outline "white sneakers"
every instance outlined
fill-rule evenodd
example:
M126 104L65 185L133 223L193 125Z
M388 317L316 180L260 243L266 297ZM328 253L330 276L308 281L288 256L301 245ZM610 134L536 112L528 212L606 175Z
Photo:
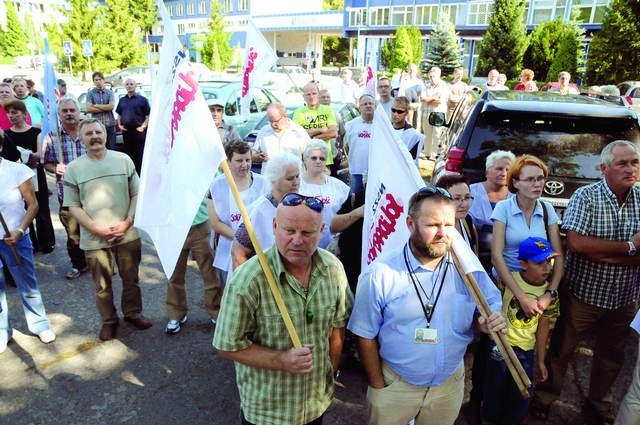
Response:
M169 321L166 326L165 331L167 334L176 334L180 332L181 330L181 325L187 322L187 315L186 315L180 320L169 320Z
M39 333L38 336L41 341L46 344L53 342L56 338L55 334L50 328Z

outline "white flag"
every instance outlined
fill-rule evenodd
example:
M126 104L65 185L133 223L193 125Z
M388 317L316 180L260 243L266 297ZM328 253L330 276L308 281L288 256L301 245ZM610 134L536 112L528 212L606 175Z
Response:
M375 68L369 65L364 68L366 78L365 81L365 86L362 94L367 94L371 95L375 99L376 97L376 92L377 86L376 88L377 81Z
M155 244L162 266L167 277L171 276L190 227L220 163L225 157L223 146L191 66L179 40L174 26L161 0L155 0L164 26L164 32L158 72L152 92L152 105L142 165L140 187L136 209L135 226L147 232Z
M410 234L406 222L409 200L413 194L425 185L412 158L403 142L397 138L386 113L382 107L378 106L374 115L371 142L369 153L368 173L366 190L362 250L362 271L382 254L403 246L408 241ZM453 249L460 261L465 273L484 270L473 252L458 232L454 232Z
M277 56L271 47L260 32L250 19L247 25L245 48L246 53L244 63L242 81L241 104L241 113L243 117L247 117L249 113L250 102L252 97L251 94L254 88L271 68L277 64Z

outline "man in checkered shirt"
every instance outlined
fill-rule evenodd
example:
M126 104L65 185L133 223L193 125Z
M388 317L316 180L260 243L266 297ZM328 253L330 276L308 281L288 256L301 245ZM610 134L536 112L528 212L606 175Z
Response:
M584 416L591 424L613 423L610 389L622 367L629 325L635 314L639 290L640 260L637 250L640 246L640 187L636 185L639 169L639 150L635 144L627 141L614 141L602 149L600 168L604 177L600 182L578 189L571 198L563 218L563 227L567 235L568 252L560 300L562 314L553 332L546 363L549 371L549 379L536 387L536 398L532 406L540 418L546 415L552 402L559 398L568 363L580 339L590 330L595 330L596 337L588 396L583 408Z

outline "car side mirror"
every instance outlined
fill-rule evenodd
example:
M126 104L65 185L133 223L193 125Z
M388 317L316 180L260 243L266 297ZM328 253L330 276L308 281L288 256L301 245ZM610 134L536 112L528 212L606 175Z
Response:
M436 127L440 127L445 126L446 122L446 118L445 113L441 112L431 112L429 115L428 120L429 124Z

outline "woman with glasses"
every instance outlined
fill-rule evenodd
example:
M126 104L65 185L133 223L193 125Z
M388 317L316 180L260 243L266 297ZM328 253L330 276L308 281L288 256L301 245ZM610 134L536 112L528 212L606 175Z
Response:
M399 96L394 99L394 102L391 108L391 117L392 125L396 133L404 144L405 144L411 156L418 165L418 159L424 145L425 137L408 123L407 118L410 108L410 102L408 98L404 96Z
M218 236L213 265L217 271L219 284L223 288L227 280L227 275L232 272L231 247L235 234L241 222L241 214L225 175L218 175L210 186L210 195L211 201L207 202L211 226ZM225 151L233 179L244 204L249 205L263 195L269 192L269 183L267 178L251 171L251 149L247 142L238 139L231 141L225 145Z
M6 224L7 232L1 228L4 236L0 241L0 269L8 267L14 279L22 300L23 308L28 328L31 333L38 336L43 343L49 343L55 340L56 336L50 328L50 322L46 315L34 268L33 249L28 233L29 226L37 214L38 207L32 179L34 173L27 166L0 158L0 211L3 221L3 228ZM5 281L0 270L0 354L5 350L9 341L12 337L12 331L9 317L5 291ZM4 138L0 131L0 151L2 151Z
M539 200L548 174L547 166L537 157L530 155L523 155L518 157L511 167L507 179L507 185L510 192L515 193L514 197L498 203L491 217L494 222L492 246L492 262L494 266L494 276L510 289L518 301L524 314L528 317L543 313L555 297L562 277L564 261L559 229L559 218L551 204ZM553 251L562 254L555 258L552 273L549 280L549 291L537 299L526 294L515 281L510 272L521 270L518 255L519 246L528 237L538 237L546 239L551 243Z
M446 189L450 194L454 203L455 209L455 225L456 229L463 237L463 238L477 255L478 251L478 234L471 217L468 213L473 200L469 186L469 178L463 175L451 174L446 174L438 180L437 186Z
M302 167L301 160L295 155L286 152L282 152L272 156L266 164L263 174L271 184L271 191L257 199L246 208L261 249L265 250L274 244L273 223L277 207L287 193L298 192ZM256 254L246 227L242 222L236 231L231 250L232 264L233 270Z
M316 197L322 200L324 204L323 218L324 226L323 234L318 246L323 249L327 247L333 238L330 228L331 221L344 202L348 198L350 187L338 179L325 174L325 163L329 152L326 144L323 140L317 139L313 139L306 145L303 157L305 170L300 181L300 193L306 195Z

